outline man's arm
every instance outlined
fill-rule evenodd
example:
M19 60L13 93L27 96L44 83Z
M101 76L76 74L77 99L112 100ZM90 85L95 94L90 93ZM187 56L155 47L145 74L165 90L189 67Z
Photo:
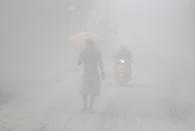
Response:
M101 76L103 80L105 76L103 63L101 54L99 54L99 67L101 72Z
M132 52L129 51L129 55L130 63L133 63L133 57Z
M81 52L78 59L78 65L81 65L83 61L83 57L82 52Z

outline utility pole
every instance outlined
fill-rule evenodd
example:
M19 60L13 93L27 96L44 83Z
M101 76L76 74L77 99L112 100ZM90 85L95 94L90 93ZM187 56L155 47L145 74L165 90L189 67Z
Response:
M68 24L69 28L68 26L69 35L72 35L73 31L73 19L74 21L73 16L76 9L76 6L72 3L71 2L68 6L67 10L68 12L68 20L69 26Z
M107 41L110 41L110 0L106 0L105 3L106 1L105 6L105 15L106 13L105 18L106 16L105 20L106 28L106 33Z

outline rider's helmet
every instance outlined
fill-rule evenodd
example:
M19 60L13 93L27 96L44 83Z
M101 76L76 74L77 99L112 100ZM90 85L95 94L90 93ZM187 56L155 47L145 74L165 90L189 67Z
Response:
M120 45L120 49L123 50L127 49L127 46L125 44L121 44L123 45Z

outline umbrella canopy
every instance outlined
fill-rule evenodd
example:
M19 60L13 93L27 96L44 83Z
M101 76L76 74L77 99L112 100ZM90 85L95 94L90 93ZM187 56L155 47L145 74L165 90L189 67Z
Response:
M96 34L91 32L81 32L71 37L69 41L70 44L84 44L88 41L86 40L92 40L96 43L100 43L104 40Z

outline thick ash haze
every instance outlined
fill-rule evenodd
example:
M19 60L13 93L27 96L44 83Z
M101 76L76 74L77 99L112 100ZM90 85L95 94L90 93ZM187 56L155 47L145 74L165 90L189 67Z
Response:
M195 55L194 51L195 47L195 2L192 0L81 0L0 0L0 32L1 36L0 43L0 58L1 62L0 67L0 131L77 131L127 131L131 130L140 131L152 130L157 131L194 131L195 113L195 63L194 59ZM101 93L94 106L95 113L81 113L82 99L80 92L83 68L77 65L79 54L84 47L82 44L71 44L69 41L74 35L80 32L92 32L100 36L104 40L94 45L101 51L104 65L105 75L105 80L102 81ZM132 75L133 79L126 88L118 85L115 79L115 64L113 58L120 49L120 45L125 45L133 54Z

